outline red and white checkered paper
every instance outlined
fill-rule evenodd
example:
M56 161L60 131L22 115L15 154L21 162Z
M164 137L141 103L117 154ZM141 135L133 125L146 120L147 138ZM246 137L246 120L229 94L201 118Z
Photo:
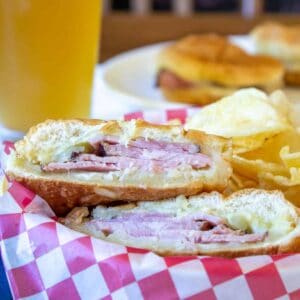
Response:
M17 299L162 299L261 299L300 299L300 254L273 256L266 255L233 259L227 259L215 257L161 257L151 252L122 246L102 241L74 231L58 223L54 214L45 201L18 183L11 182L7 191L0 199L0 224L1 252L13 296ZM190 113L183 109L148 116L146 120L160 122L174 118L184 120ZM2 152L3 156L9 153L11 145L6 144ZM136 117L144 116L149 113L137 113ZM132 114L124 118L132 119ZM162 120L157 116L163 116Z

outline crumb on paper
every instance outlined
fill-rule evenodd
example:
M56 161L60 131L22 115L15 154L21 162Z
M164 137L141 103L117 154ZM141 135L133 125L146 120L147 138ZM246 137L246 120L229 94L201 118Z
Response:
M167 122L168 125L182 125L181 121L179 120L181 119L176 118L174 119L172 119Z
M2 196L4 194L8 187L8 183L5 177L5 176L1 177L0 178L0 196Z

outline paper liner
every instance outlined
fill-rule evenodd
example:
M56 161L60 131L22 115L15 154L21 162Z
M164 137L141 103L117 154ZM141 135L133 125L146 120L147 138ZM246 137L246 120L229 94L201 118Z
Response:
M1 253L14 299L41 299L163 299L300 299L300 254L273 256L264 255L234 259L227 259L215 257L161 257L151 252L118 245L102 241L74 231L57 222L54 213L44 200L18 183L10 182L7 190L0 199L0 225ZM7 156L12 145L4 144L3 156Z

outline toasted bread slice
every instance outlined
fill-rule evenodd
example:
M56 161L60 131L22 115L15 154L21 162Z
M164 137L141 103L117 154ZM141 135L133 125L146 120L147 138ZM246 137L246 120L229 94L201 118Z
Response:
M125 201L152 200L158 200L179 195L193 195L202 191L223 190L226 186L231 173L231 168L225 159L230 151L230 143L225 139L192 130L186 132L181 126L166 126L152 125L143 121L127 121L65 120L55 121L51 120L40 124L30 130L23 140L16 143L16 151L9 156L6 168L6 172L10 178L20 182L48 201L52 208L60 215L64 214L74 207L84 205L96 205L102 203L107 203L121 199ZM99 149L109 148L110 153L99 154ZM197 159L201 165L194 166ZM120 152L114 154L111 150Z
M112 207L98 206L90 214L88 209L84 207L74 209L63 221L67 226L82 232L111 242L134 247L148 249L162 255L216 255L230 257L264 254L276 254L300 251L300 225L299 210L287 201L281 192L248 189L237 192L226 198L217 192L205 193L187 198L183 196L168 200L152 202L139 202L135 204L123 205Z

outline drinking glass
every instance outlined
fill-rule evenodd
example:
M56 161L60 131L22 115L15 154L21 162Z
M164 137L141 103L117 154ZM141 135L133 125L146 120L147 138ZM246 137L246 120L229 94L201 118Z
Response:
M88 117L90 112L90 102L94 67L97 60L101 10L102 4L100 0L0 0L0 123L2 127L2 132L11 133L25 132L32 125L50 118L81 118Z

